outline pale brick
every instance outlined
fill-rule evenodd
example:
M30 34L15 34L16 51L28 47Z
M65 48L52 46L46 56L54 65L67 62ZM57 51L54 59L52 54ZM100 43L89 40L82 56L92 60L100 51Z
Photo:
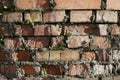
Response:
M22 13L18 12L13 12L7 13L9 12L4 12L2 17L2 21L5 22L22 22Z
M62 36L60 37L55 37L51 38L51 45L52 47L63 46L64 44L63 39L65 38Z
M51 25L51 35L60 35L62 31L62 29L60 25Z
M120 76L118 75L119 76L114 76L114 80L120 80Z
M112 22L117 23L118 21L117 16L118 18L118 14L117 11L97 11L96 23L97 22Z
M116 61L120 60L120 50L112 50L111 52L112 56L111 54L113 60L118 60Z
M28 9L26 10L31 9L37 9L37 10L41 8L47 9L48 7L49 9L49 0L25 0L27 1L21 0L14 0L14 5L19 9L24 9L24 10Z
M53 61L60 61L60 51L50 51L50 59L48 60Z
M70 14L70 22L90 22L91 20L90 19L92 15L92 11L71 11Z
M38 53L37 51L35 56L37 57L35 57L36 61L46 61L44 60L48 61L49 59L49 51L46 51L42 52L38 51Z
M51 12L45 12L43 16L44 16L44 22L50 23L50 22L54 23L52 22L63 22L65 17L66 16L65 11L53 11Z
M69 48L73 48L84 47L89 46L89 44L90 40L88 36L70 36L67 41L68 47Z
M114 10L120 10L120 4L119 6L120 0L107 0L107 9Z
M93 38L93 45L100 48L107 49L105 48L110 48L111 46L109 39L106 37L97 37L97 36Z
M64 50L66 51L62 51L60 57L61 57L61 61L76 61L80 59L80 56L79 51L75 50Z
M40 12L32 12L30 13L26 13L24 14L25 18L25 21L33 20L31 21L35 22L42 22L42 13Z
M69 35L67 34L76 35L99 35L99 29L98 25L67 25L65 26L64 27L64 35Z
M101 0L96 0L98 1L94 0L81 0L83 1L79 0L62 0L64 1L60 0L55 0L55 1L57 5L56 4L55 9L100 9L101 4Z
M111 26L111 32L110 30L111 35L119 35L120 33L120 26L119 26L115 24L109 26Z
M106 66L102 65L99 65L97 64L93 66L93 71L94 75L98 75L105 74L105 70L104 67Z
M108 28L107 25L103 25L101 24L100 23L99 28L100 35L104 36L108 34L107 31Z
M84 74L85 75L89 73L90 65L86 64L82 65L70 65L69 68L69 75L79 75Z

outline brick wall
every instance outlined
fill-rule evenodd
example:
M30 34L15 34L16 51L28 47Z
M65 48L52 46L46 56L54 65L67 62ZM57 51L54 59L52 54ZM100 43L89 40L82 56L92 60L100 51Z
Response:
M120 80L120 4L119 6L120 0L0 0L0 80Z

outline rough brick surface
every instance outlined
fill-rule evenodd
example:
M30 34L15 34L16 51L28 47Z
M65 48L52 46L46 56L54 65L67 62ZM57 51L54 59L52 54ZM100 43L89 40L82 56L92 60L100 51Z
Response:
M110 22L117 23L118 21L118 17L117 19L118 14L117 16L117 11L97 11L97 15L96 22Z
M90 40L88 36L71 36L70 38L69 36L67 43L69 48L76 48L84 46L85 47L89 46L89 44Z
M101 4L101 0L96 0L98 1L94 0L86 0L82 1L78 0L66 0L62 1L60 0L55 0L55 1L57 5L55 8L58 9L100 9ZM66 3L67 3L67 4L66 5Z
M49 3L48 0L25 0L27 1L21 0L15 0L14 2L15 6L19 9L25 9L23 10L30 9L34 9L47 8L49 7Z
M53 22L51 23L56 22L63 22L65 17L66 16L65 11L55 11L51 12L45 12L44 15L44 22L48 23Z
M70 22L90 22L90 19L92 15L92 11L71 11L70 14Z
M2 17L2 21L5 22L22 22L22 13L18 12L13 12L7 13L9 12L4 12Z

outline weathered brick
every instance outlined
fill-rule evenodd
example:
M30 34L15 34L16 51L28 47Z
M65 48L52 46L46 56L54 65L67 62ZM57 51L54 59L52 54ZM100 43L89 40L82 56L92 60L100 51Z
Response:
M6 38L5 40L4 38L4 43L6 44L4 44L6 48L10 49L11 48L19 48L23 47L23 38Z
M2 74L9 76L12 76L10 77L15 76L16 76L16 66L11 64L7 64L9 65L1 65L1 66L0 70Z
M60 51L50 51L50 61L60 61Z
M64 35L69 35L67 34L76 35L99 35L100 31L99 33L99 29L98 25L67 25L65 26L64 27Z
M5 22L22 22L22 13L20 12L4 12L2 16L2 21Z
M62 36L60 37L52 37L51 39L51 43L52 47L63 46L64 44L63 39L65 38Z
M50 25L35 25L34 28L34 34L35 36L42 35L50 35L51 34L50 29Z
M86 78L83 80L98 80L98 78Z
M61 52L61 56L59 57L61 57L61 61L76 61L80 59L80 56L79 51L75 50L65 50Z
M110 35L119 35L120 33L120 26L119 26L115 24L111 25L110 24L111 29L110 33L112 34Z
M56 75L62 75L63 73L63 69L64 69L62 65L46 65L46 68L47 74Z
M120 50L111 50L111 55L113 60L118 60L116 61L120 60Z
M19 9L25 9L23 10L30 9L38 9L42 8L46 9L49 8L49 0L25 0L27 1L21 0L15 0L14 3L15 6Z
M111 77L105 77L101 79L103 80L117 80L113 78L115 77L109 76ZM119 79L118 78L118 80L119 80Z
M19 60L22 61L27 61L28 60L29 62L30 58L30 52L28 51L17 51L13 53L12 56L15 61ZM23 58L23 56L24 56L24 57Z
M70 36L67 41L68 47L68 48L72 48L85 47L89 46L89 44L90 40L88 36Z
M60 35L62 31L62 29L60 25L51 25L51 35Z
M6 26L0 26L0 36L8 36L9 34L8 27Z
M40 12L32 12L30 13L24 13L25 18L24 16L25 20L26 21L32 20L34 22L42 22L42 13Z
M114 76L114 80L119 80L120 78L120 76Z
M118 17L117 19L118 15L117 11L97 11L96 23L97 22L112 22L117 23L118 21Z
M97 59L96 58L95 53L91 51L87 51L85 52L84 52L81 58L83 59L81 60L88 60L89 61Z
M103 25L101 24L100 23L99 28L100 35L104 36L108 34L107 31L108 30L108 26L107 25Z
M39 73L40 71L40 67L38 66L26 65L21 65L21 69L23 70L23 73L28 74L33 74L34 75Z
M38 51L37 53L36 51L36 59L35 57L36 61L48 61L49 59L49 51L46 51L42 52Z
M119 4L120 2L120 0L107 0L107 9L116 10L120 10Z
M30 37L29 36L27 45L31 47L32 48L40 48L47 47L48 46L49 38L45 37Z
M104 67L106 66L103 65L99 65L97 64L93 66L93 69L94 75L98 75L105 74L105 71Z
M85 74L85 75L89 73L90 65L86 64L82 64L84 65L70 65L69 68L69 75L78 75Z
M93 45L100 48L107 49L105 48L110 48L111 46L109 39L106 37L99 37L97 36L93 38Z
M51 12L45 12L43 16L44 16L44 22L48 23L53 22L51 23L56 22L63 22L65 17L66 16L65 11L53 11Z
M70 14L70 22L90 22L90 19L92 15L92 11L71 11Z
M7 54L4 52L0 52L0 61L7 61L8 59Z
M55 0L55 1L57 5L56 4L55 9L100 9L101 4L101 0L96 0L98 1L94 0L86 0L82 1L78 0L66 0L62 1L60 0ZM67 4L66 5L66 3L67 3Z
M25 35L23 36L33 35L33 30L32 26L28 25L23 25L19 26L21 25L16 25L15 30L15 35Z

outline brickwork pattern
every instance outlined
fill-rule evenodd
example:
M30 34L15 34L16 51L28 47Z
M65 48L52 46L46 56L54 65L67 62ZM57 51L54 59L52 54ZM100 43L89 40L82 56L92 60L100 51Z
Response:
M120 0L0 0L0 80L120 80L120 4L119 6Z

